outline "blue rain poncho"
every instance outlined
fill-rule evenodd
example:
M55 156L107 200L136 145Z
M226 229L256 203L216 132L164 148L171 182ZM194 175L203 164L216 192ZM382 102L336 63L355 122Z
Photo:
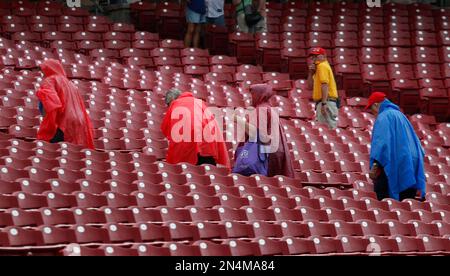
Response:
M375 122L373 129L370 158L370 166L372 167L374 161L376 161L383 167L388 179L388 184L389 196L394 199L399 200L399 193L409 188L414 188L421 191L421 196L425 197L425 186L426 180L424 172L424 151L416 134L412 126L404 114L400 112L399 107L388 100L384 100L381 104L378 116Z

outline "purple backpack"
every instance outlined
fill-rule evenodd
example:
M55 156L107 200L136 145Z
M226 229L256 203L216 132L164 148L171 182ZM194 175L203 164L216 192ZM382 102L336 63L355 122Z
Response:
M236 150L236 158L234 167L232 173L240 174L245 176L249 176L254 174L258 174L262 175L267 176L268 172L268 154L261 152L261 145L258 138L257 142L247 142Z

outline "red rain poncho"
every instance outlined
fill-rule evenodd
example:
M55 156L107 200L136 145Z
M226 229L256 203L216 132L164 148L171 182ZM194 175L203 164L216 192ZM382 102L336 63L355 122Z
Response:
M198 155L206 157L213 157L217 163L230 169L230 162L226 146L222 136L222 132L212 114L207 111L207 106L202 100L194 98L191 92L184 92L177 99L173 101L168 109L161 126L162 133L169 139L169 146L166 159L168 163L174 164L182 162L185 162L196 165L198 160ZM188 138L178 141L182 135L187 135ZM199 134L203 134L203 136L196 140L193 138ZM215 141L205 139L205 136L213 137ZM179 117L180 112L184 114Z
M78 91L78 89L67 77L62 64L58 61L53 59L49 59L40 66L45 76L45 78L36 94L43 105L45 111L45 115L38 132L37 137L39 140L50 141L54 136L58 128L64 133L64 141L93 149L94 147L92 125L86 110L83 100Z

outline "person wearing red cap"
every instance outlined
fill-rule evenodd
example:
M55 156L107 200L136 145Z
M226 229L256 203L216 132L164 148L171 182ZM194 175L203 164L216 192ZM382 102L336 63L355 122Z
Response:
M377 116L378 114L379 109L380 105L386 98L386 94L382 92L373 92L369 98L368 101L368 103L365 108L366 110L370 109L373 115Z
M330 129L334 129L337 127L338 111L338 92L333 72L330 65L327 60L325 49L318 47L312 49L309 56L311 57L312 63L309 67L308 79L307 80L308 88L313 90L313 99L316 103L316 121L327 124Z
M407 198L415 198L419 191L422 199L425 195L424 151L416 134L412 126L404 114L400 111L399 107L387 99L385 94L381 92L373 92L369 98L366 110L370 109L376 118L372 133L370 160L371 171L369 175L374 181L374 190L379 200L389 197L401 201Z

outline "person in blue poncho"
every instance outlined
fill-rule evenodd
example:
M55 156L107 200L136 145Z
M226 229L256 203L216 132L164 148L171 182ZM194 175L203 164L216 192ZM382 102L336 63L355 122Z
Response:
M423 199L425 195L425 186L426 180L424 172L424 151L416 134L412 126L404 114L400 111L399 107L387 99L385 94L381 92L374 92L369 98L366 109L370 109L372 113L377 117L373 128L370 157L370 165L371 167L370 178L374 180L374 189L379 200L387 197L402 201L407 198L415 198L417 194Z

